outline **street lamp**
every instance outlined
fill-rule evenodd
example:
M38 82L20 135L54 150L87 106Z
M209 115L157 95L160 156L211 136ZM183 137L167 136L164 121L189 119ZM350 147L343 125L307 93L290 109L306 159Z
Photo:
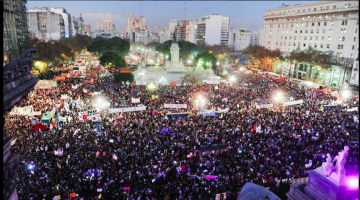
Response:
M345 90L342 90L341 95L345 100L345 101L351 98L352 92L351 94L351 90L347 89L343 89Z
M191 60L188 60L187 62L189 67L191 64Z
M230 82L234 83L236 81L236 77L235 76L231 76L229 79Z
M150 91L156 90L155 89L156 87L154 83L151 83L147 86Z
M277 102L281 102L283 98L283 93L280 91L279 91L275 93L273 97L273 99Z
M244 67L239 67L241 68L238 70L243 71L245 70Z

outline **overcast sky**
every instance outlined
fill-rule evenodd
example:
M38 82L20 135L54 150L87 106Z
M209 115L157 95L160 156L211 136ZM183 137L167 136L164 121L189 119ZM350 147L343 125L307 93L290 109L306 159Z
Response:
M135 17L139 17L141 11L141 15L146 17L147 24L153 31L155 26L168 27L171 19L184 20L184 1L97 1L27 1L27 8L42 7L62 7L66 9L69 14L77 16L81 13L84 19L85 24L90 24L92 31L96 29L96 22L111 19L115 25L118 31L124 31L127 24L127 19L133 9ZM306 1L186 1L186 19L200 18L207 14L217 14L225 16L230 16L230 28L246 28L252 31L258 30L263 27L264 23L263 16L266 10L280 7L284 3L291 6L297 4L308 4L316 1Z

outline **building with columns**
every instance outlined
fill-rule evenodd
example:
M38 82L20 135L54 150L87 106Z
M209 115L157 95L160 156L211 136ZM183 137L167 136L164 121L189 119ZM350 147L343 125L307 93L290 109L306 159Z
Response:
M333 85L340 86L344 83L349 84L351 69L358 58L359 10L359 2L355 1L331 1L329 2L321 2L301 5L289 6L284 4L279 8L267 10L264 17L265 22L263 31L260 35L260 42L262 39L262 45L271 50L280 49L285 56L289 56L290 52L298 48L303 50L312 47L321 51L329 51L333 52L333 56L337 63L329 72L318 72L315 67L304 64L299 64L284 66L274 71L290 75L291 77L308 80L321 79L320 82L326 85Z

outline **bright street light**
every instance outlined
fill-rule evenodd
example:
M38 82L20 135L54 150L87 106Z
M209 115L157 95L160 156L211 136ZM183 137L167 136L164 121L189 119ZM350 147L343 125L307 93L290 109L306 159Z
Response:
M241 68L238 70L243 71L246 69L244 67L239 67Z
M235 82L236 81L236 77L235 76L231 76L229 79L230 82Z
M151 83L147 86L149 90L153 90L157 87L153 84L155 83Z
M283 98L283 93L280 91L279 91L275 93L273 97L273 98L276 102L280 102Z
M216 62L217 67L219 65L221 64L218 62Z
M342 89L341 96L346 100L350 99L351 95L352 95L351 90L347 89L343 90Z

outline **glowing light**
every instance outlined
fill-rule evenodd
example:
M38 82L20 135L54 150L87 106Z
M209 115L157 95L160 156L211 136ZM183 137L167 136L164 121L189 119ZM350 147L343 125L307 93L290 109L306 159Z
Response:
M358 177L348 177L348 182L347 180L348 186L352 189L358 189L359 187L359 181Z
M241 68L238 70L243 71L246 69L244 67L239 67Z
M30 164L29 163L28 168L29 170L33 170L34 169L34 165Z
M151 83L147 86L149 90L153 90L157 87L153 84L155 83Z
M278 102L280 102L283 98L283 93L280 91L278 91L278 93L277 91L273 97L274 100Z
M216 65L220 65L219 61L218 63L217 61Z
M351 95L351 90L343 90L341 94L343 98L347 100L348 99L350 98L352 94Z
M229 79L230 82L235 82L236 81L236 77L235 76L231 76Z

